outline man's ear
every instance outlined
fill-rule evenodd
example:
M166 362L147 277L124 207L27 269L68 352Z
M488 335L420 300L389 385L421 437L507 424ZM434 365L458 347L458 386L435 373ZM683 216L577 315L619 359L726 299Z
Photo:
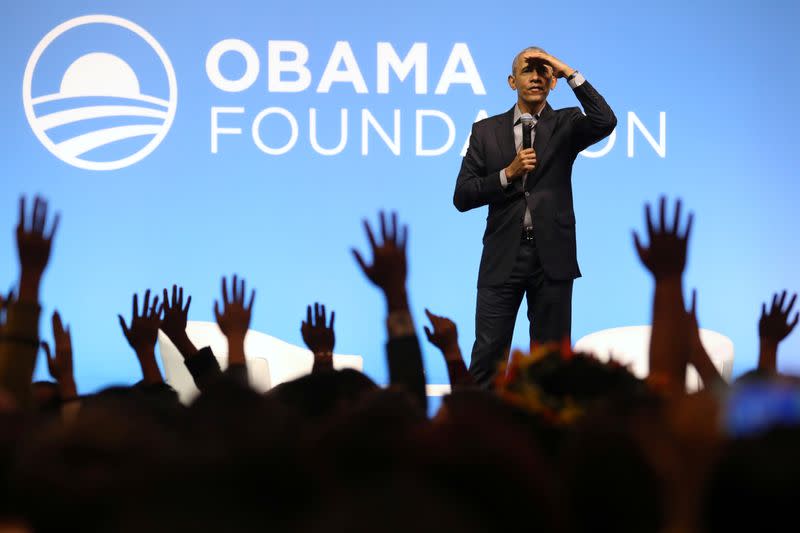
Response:
M515 78L513 75L509 75L508 78L508 83L511 89L517 91Z
M556 86L558 79L557 77L553 76L551 82L550 90L553 90Z

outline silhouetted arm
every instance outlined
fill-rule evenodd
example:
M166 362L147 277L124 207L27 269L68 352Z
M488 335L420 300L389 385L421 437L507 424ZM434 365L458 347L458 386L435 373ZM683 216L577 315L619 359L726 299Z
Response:
M453 389L462 387L475 385L474 379L468 370L463 360L460 348L458 344L458 335L456 325L448 318L435 315L426 309L426 314L431 322L432 330L425 325L424 329L428 340L442 352L447 366L449 379Z
M51 376L57 382L60 398L63 403L77 399L77 390L73 370L73 356L70 330L68 326L64 326L59 313L55 311L52 317L52 325L54 341L54 353L52 352L48 343L43 341L41 344L47 359L48 369Z
M427 398L421 349L418 338L414 335L408 335L392 333L392 327L389 325L389 339L386 344L387 361L390 375L391 385L403 387L416 397L423 409L427 410Z
M145 291L141 313L139 312L138 295L133 294L132 315L130 326L127 325L122 315L118 315L119 321L124 334L130 345L134 349L142 371L144 383L150 385L163 383L163 378L155 358L155 345L158 331L161 321L160 315L163 307L158 305L158 296L154 297L150 304L150 290Z
M778 346L793 330L797 324L800 313L795 313L794 318L790 321L790 316L798 294L793 295L787 305L786 303L787 291L783 291L780 295L774 294L769 312L767 312L766 304L762 304L762 311L759 323L759 350L758 371L763 374L777 374L777 354Z
M8 394L23 409L31 404L31 383L39 346L39 334L38 325L40 312L39 291L42 276L49 261L52 242L59 223L59 215L55 214L49 231L44 230L47 224L47 201L35 196L31 215L26 217L25 198L19 198L19 216L16 234L20 271L19 289L16 298L11 295L2 303L5 310L5 320L0 337L0 388Z
M666 221L666 200L663 196L660 200L658 225L654 227L649 204L646 207L646 220L649 243L646 247L642 245L637 234L633 233L635 247L644 266L651 272L655 280L655 292L653 302L653 316L650 346L650 380L660 380L670 389L677 392L685 390L685 373L690 347L686 335L686 314L682 291L683 273L685 268L687 244L691 229L693 214L689 215L685 230L679 231L681 204L680 199L676 202L674 220L670 226Z
M223 374L215 356L209 347L198 350L187 334L188 311L191 303L191 295L184 301L184 289L173 284L171 299L166 287L163 291L164 314L160 325L161 329L177 349L184 359L184 363L191 375L197 388L202 392L219 379Z
M373 255L373 263L368 265L357 250L353 249L352 253L367 278L383 292L387 308L387 327L389 338L386 346L389 371L391 384L404 387L419 400L422 407L427 410L427 401L424 372L420 347L409 308L406 287L407 265L406 258L407 226L398 227L396 212L391 215L391 224L387 224L385 213L380 212L381 243L377 242L367 221L363 222Z
M228 340L228 366L224 373L230 378L244 386L249 386L244 345L245 338L249 328L254 300L255 291L251 290L249 301L246 301L245 280L234 275L232 279L231 292L227 291L227 281L225 277L222 278L222 302L221 311L219 302L215 301L214 312L217 323Z
M205 392L211 386L215 383L223 376L221 368L217 360L210 347L204 347L196 352L193 356L187 358L184 362L188 370L192 376L196 386L201 392Z
M169 339L185 360L194 356L198 350L189 338L186 330L188 318L188 312L191 302L191 296L188 296L184 305L184 293L183 288L173 284L171 299L167 288L163 289L163 316L159 327Z
M687 317L686 325L688 326L687 336L689 340L690 350L689 361L697 371L703 382L704 388L714 388L727 387L727 383L719 372L709 356L702 343L700 336L700 330L697 317L696 291L693 291L691 307Z

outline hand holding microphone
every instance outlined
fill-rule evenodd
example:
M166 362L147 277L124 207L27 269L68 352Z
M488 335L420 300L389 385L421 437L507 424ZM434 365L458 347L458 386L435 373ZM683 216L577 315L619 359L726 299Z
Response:
M533 118L530 114L526 113L520 116L520 121L522 125L522 148L517 154L515 158L505 170L506 178L509 182L520 178L529 172L532 172L535 168L537 163L535 150L532 147L532 138Z

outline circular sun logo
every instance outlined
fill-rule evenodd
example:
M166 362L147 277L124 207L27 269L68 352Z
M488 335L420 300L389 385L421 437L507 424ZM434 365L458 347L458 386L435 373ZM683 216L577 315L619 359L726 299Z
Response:
M177 108L177 84L174 70L169 58L159 43L143 28L126 19L107 15L88 15L69 20L55 27L37 44L26 66L23 82L23 105L28 122L39 141L56 157L73 166L88 170L115 170L129 166L148 156L163 140L171 127Z

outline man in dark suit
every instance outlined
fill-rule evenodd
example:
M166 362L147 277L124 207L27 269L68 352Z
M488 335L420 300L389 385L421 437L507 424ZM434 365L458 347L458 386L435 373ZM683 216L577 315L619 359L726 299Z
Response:
M478 280L476 315L476 339L472 352L470 371L480 385L490 385L497 366L510 347L515 320L523 295L527 298L531 343L539 343L569 337L571 329L571 304L573 280L581 275L577 262L571 177L573 163L579 152L610 134L616 126L616 117L601 95L574 69L537 47L523 49L515 58L507 83L517 94L517 102L512 109L474 124L467 152L462 162L454 193L454 205L461 212L485 205L489 207ZM545 101L559 78L566 78L582 106L585 114L577 107L555 110ZM523 149L524 128L531 128L532 148Z

